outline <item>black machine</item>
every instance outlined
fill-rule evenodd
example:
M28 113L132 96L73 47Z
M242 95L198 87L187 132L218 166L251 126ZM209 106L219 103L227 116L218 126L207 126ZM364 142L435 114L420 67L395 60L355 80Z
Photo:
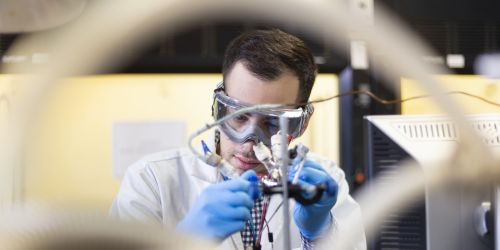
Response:
M423 187L421 201L403 211L389 215L379 229L378 235L368 244L370 250L389 249L393 250L402 249L410 250L431 249L493 249L495 244L493 234L494 223L493 214L490 210L493 191L492 186L478 187L472 187L459 183L454 183L445 187L431 190ZM384 172L384 178L391 178L391 174L403 160L415 160L421 163L423 159L431 158L444 152L449 148L457 145L459 136L454 124L447 118L443 116L410 116L390 115L386 116L365 116L365 131L366 175L368 183ZM493 130L500 131L500 117L477 116L471 118L475 128L479 130ZM490 133L494 138L486 138L485 142L496 149L500 149L500 133Z

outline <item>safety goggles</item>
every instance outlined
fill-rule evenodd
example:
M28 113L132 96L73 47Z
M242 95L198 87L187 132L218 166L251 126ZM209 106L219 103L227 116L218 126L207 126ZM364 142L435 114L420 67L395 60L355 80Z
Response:
M240 114L227 120L219 125L220 129L233 141L237 143L243 143L247 141L262 142L266 145L271 146L270 138L280 130L279 117L283 116L287 118L289 135L293 138L298 138L301 134L308 118L312 114L313 110L312 104L304 107L287 107L272 109L261 110L254 112ZM217 120L225 116L244 108L252 106L243 103L226 95L222 88L218 88L214 93L213 98L212 113L213 117Z

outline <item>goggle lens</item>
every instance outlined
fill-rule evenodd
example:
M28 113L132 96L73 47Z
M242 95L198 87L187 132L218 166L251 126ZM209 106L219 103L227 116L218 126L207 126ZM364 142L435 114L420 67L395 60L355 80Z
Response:
M285 109L271 110L264 112L256 112L240 114L226 121L222 124L221 129L233 140L239 142L243 142L249 138L255 139L257 136L259 141L263 141L265 144L269 144L270 138L279 131L279 116L284 115L288 117L288 126L289 134L294 138L300 136L306 115L305 111L299 108L297 109ZM214 102L212 107L214 118L218 120L223 117L244 108L248 107L229 97L221 92L214 93Z

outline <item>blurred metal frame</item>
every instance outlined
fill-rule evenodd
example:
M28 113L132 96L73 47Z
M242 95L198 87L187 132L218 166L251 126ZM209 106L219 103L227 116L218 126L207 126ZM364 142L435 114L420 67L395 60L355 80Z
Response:
M349 11L348 7L341 1L294 1L286 0L266 1L262 0L248 1L223 0L219 1L197 0L160 1L109 0L96 2L81 18L55 34L38 34L20 41L14 47L14 52L33 46L42 46L49 49L51 57L50 62L34 71L27 69L23 71L38 75L27 84L29 88L24 92L25 96L12 105L14 114L15 130L8 133L9 139L1 142L0 149L10 149L12 153L0 162L2 167L12 166L12 158L20 155L23 143L27 141L26 134L35 123L31 121L34 113L40 108L59 78L74 75L88 74L117 64L126 59L120 51L131 45L143 45L159 28L170 34L181 29L190 23L208 19L243 18L292 23L316 37L322 37L333 46L345 48L344 39L353 35L366 41L369 51L387 51L385 59L387 67L381 69L387 78L403 75L416 79L424 89L432 94L437 102L459 125L463 136L461 146L453 159L436 165L435 170L424 178L415 178L415 173L409 168L402 168L396 182L383 186L377 185L376 180L372 185L374 193L361 192L357 198L364 211L365 226L368 236L372 235L380 220L386 212L413 201L420 187L425 183L430 186L438 185L451 178L458 179L471 184L477 184L479 179L493 180L499 177L500 170L494 167L497 161L481 142L456 106L443 92L439 82L431 76L436 73L446 73L446 69L422 64L418 57L428 50L415 35L409 32L387 13L380 10L376 26L367 25L363 18ZM340 244L340 249L353 240L351 234L341 236L338 241L329 243ZM467 162L475 162L476 168L467 168ZM6 71L14 70L19 72L21 70L8 67ZM453 172L448 168L454 164Z

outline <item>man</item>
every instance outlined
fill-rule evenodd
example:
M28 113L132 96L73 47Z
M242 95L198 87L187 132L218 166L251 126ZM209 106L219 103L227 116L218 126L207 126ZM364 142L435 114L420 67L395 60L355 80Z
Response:
M213 149L229 163L240 176L231 180L224 178L218 170L204 163L187 150L177 150L164 152L147 157L128 169L110 213L124 219L159 222L175 228L179 231L220 243L221 249L241 249L245 248L282 249L282 199L280 195L253 200L249 192L251 181L266 173L266 168L256 158L253 147L259 141L269 143L270 137L280 128L276 118L270 114L261 113L240 115L221 125L216 132ZM212 108L214 118L219 118L242 107L259 104L287 104L308 102L317 71L311 52L300 39L278 30L259 30L242 34L230 43L226 51L223 66L223 81L214 92L214 104ZM324 184L327 188L318 202L307 206L292 201L291 247L309 249L320 240L333 240L341 234L346 226L343 221L350 215L358 219L359 225L356 229L357 242L353 249L366 249L359 206L350 198L343 172L330 161L309 154L299 179L302 186ZM290 136L297 137L304 133L313 109L306 105L297 105L286 110L300 110L300 120L290 124Z

